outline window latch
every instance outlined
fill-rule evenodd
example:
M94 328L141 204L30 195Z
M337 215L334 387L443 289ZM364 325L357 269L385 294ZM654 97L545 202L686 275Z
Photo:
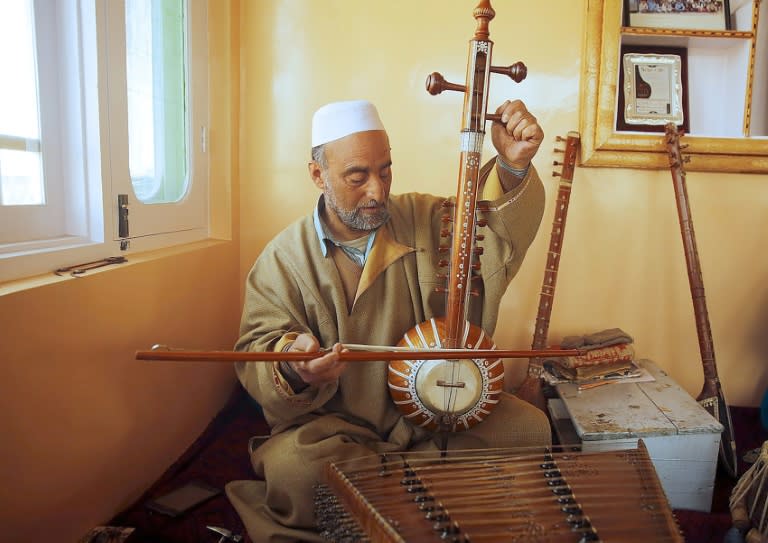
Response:
M129 237L129 223L128 216L129 212L128 205L128 194L118 194L118 237L123 238Z

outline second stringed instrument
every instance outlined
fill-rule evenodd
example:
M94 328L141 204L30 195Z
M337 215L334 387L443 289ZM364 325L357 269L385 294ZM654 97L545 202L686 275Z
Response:
M697 400L715 419L723 425L723 430L720 445L720 457L726 469L734 478L737 474L738 467L734 432L729 409L717 371L712 335L706 303L703 280L687 192L686 177L681 153L680 134L675 123L668 123L665 128L666 140L669 156L669 163L674 185L678 215L683 243L697 331L704 376L704 383Z
M580 141L579 132L572 131L566 135L563 161L554 161L555 166L561 166L561 173L553 172L553 176L560 178L554 217L537 315L531 349L542 349L547 343L549 324L553 303L568 210L577 154ZM529 362L527 376L516 392L517 396L527 401L542 410L546 410L545 399L542 390L542 358L531 358ZM564 140L558 136L558 141Z

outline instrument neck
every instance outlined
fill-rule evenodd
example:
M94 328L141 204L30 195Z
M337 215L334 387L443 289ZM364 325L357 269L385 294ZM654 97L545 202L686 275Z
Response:
M467 321L469 296L478 292L472 288L473 271L476 257L479 253L476 247L476 216L483 142L484 142L488 83L490 75L492 44L489 40L474 39L469 42L469 60L467 66L467 91L465 95L461 135L461 147L458 183L454 210L450 273L447 286L445 347L452 348L461 347L461 334Z

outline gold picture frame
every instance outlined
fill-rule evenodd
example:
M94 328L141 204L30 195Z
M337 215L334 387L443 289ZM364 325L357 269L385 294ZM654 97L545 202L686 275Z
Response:
M620 50L624 45L622 37L645 36L644 29L622 29L623 2L612 0L591 0L585 10L586 23L580 83L580 128L579 164L584 167L611 167L668 170L669 164L663 132L628 132L616 130L618 100L623 100L618 83L621 76ZM768 144L765 138L744 136L740 137L728 137L691 134L689 129L686 138L686 155L691 158L686 167L686 171L707 171L751 173L768 173ZM754 41L753 32L725 31L724 36ZM745 134L748 134L752 98L749 92L745 97ZM751 91L754 54L750 54L747 69L748 87ZM686 31L669 31L673 35L702 34L710 35L710 32ZM753 4L753 21L757 20L758 4ZM668 31L652 31L664 35ZM741 100L741 96L733 98Z

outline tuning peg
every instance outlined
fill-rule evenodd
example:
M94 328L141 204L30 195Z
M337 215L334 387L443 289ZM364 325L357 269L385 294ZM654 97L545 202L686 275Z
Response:
M527 75L527 68L524 63L519 61L507 67L499 66L491 66L490 72L506 75L512 79L517 83L520 83Z
M453 209L455 206L455 202L447 199L441 203L441 207Z
M473 249L473 253L478 256L483 254L484 252L484 251L483 247L476 247Z
M440 236L446 238L451 236L452 235L452 231L447 229L442 229L440 233Z
M466 86L452 83L446 81L441 74L437 72L434 72L428 76L426 82L426 90L432 95L436 95L441 93L445 90L450 90L455 91L466 92Z
M488 222L488 220L484 218L481 218L476 220L476 226L479 227L483 227L487 226Z
M482 234L476 234L475 236L475 240L478 241L483 241L485 238L486 237Z
M552 171L552 176L554 177L558 177L562 175L561 173L556 171Z
M441 217L441 221L444 223L448 223L453 222L453 216L451 215L444 215Z

